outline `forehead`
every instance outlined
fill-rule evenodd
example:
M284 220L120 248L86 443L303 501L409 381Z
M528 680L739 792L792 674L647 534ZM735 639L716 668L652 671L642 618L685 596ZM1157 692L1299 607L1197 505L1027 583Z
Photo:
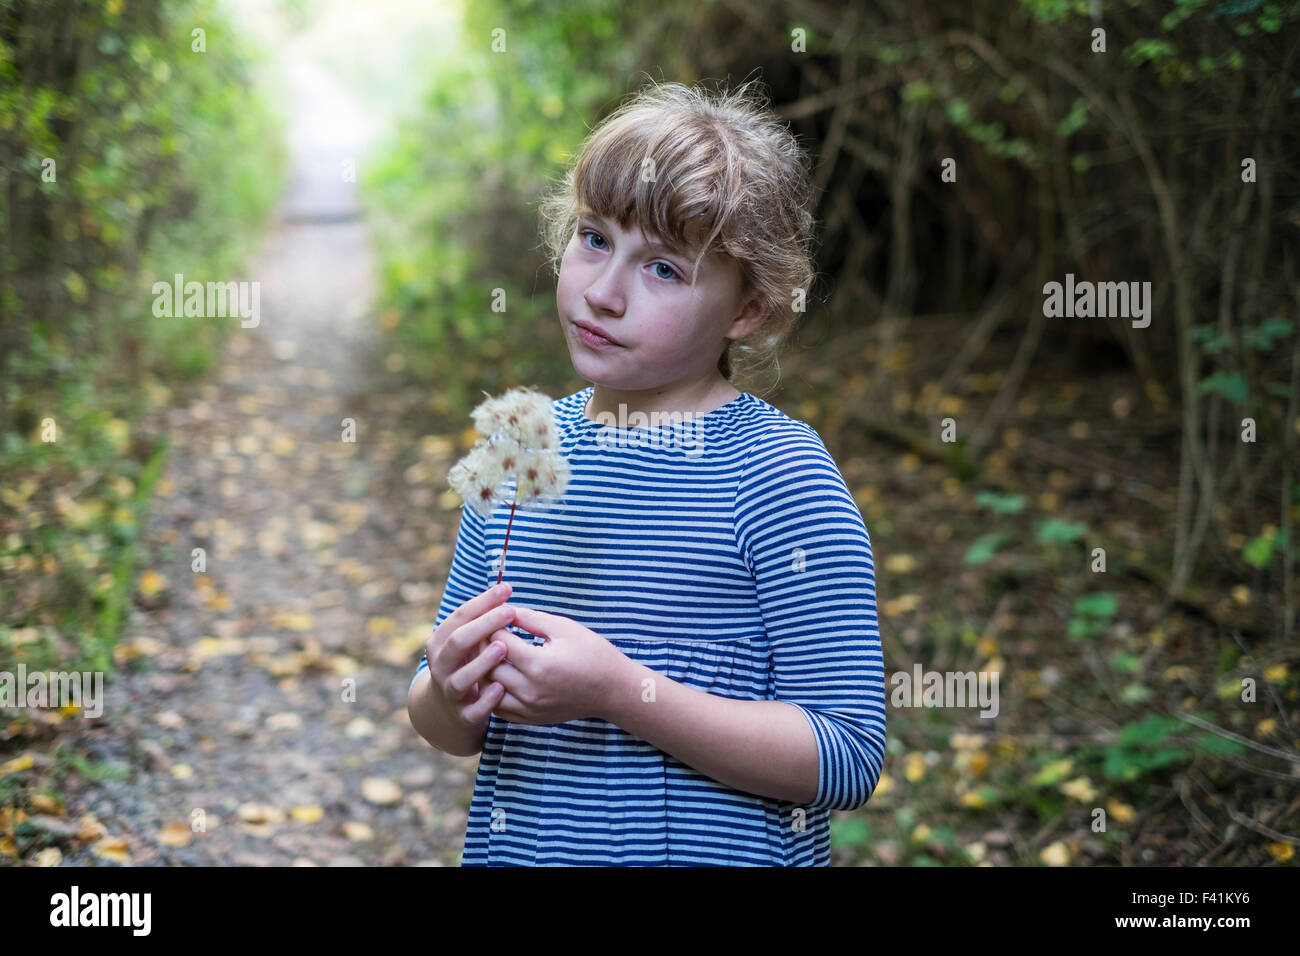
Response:
M665 242L649 232L643 230L647 247L655 248L666 251L680 252L684 254L693 254L698 250L694 247L681 247ZM579 210L579 217L599 222L607 226L617 226L612 220L596 212L585 205L580 205ZM629 226L629 231L637 229L637 224L633 221Z

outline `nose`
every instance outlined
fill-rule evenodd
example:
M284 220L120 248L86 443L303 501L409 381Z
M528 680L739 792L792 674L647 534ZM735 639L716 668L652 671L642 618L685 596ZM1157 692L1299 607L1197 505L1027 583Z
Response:
M624 310L624 297L620 288L616 269L611 266L603 269L584 293L584 297L593 311L603 312L621 316Z

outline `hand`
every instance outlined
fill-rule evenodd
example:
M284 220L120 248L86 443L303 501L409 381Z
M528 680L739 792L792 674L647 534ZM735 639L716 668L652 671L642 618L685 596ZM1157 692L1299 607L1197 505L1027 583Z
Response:
M569 618L521 606L514 606L516 624L525 631L548 639L546 644L535 647L507 630L504 637L493 634L493 641L505 642L508 655L484 678L502 685L506 692L491 712L511 722L535 725L554 724L592 716L603 717L607 710L608 696L629 659L605 638Z
M513 636L503 628L513 619L514 609L504 603L509 597L508 585L504 593L496 593L495 588L490 588L460 606L443 620L426 643L425 650L433 689L445 708L469 726L486 726L492 707L504 692L500 685L487 686L486 673L502 659L500 648L487 642L502 636Z

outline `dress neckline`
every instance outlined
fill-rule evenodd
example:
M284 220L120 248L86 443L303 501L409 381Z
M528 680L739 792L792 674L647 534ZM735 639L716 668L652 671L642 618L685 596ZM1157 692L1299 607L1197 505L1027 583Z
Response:
M674 422L669 422L658 425L649 424L644 427L628 428L620 428L615 425L608 425L587 417L585 410L588 402L594 391L594 385L590 385L575 394L576 402L573 417L577 426L584 430L606 429L611 432L622 434L649 433L664 427L678 427ZM680 426L690 424L698 428L702 422L710 424L733 417L757 400L749 393L742 390L739 395L722 405L706 413L693 415L689 419L683 415Z

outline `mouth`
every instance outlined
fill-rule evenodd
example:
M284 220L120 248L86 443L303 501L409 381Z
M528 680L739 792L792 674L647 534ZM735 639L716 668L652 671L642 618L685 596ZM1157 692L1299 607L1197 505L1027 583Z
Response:
M575 328L590 335L601 343L616 346L620 346L623 344L606 333L597 326L591 323L580 321L574 321L573 324Z

